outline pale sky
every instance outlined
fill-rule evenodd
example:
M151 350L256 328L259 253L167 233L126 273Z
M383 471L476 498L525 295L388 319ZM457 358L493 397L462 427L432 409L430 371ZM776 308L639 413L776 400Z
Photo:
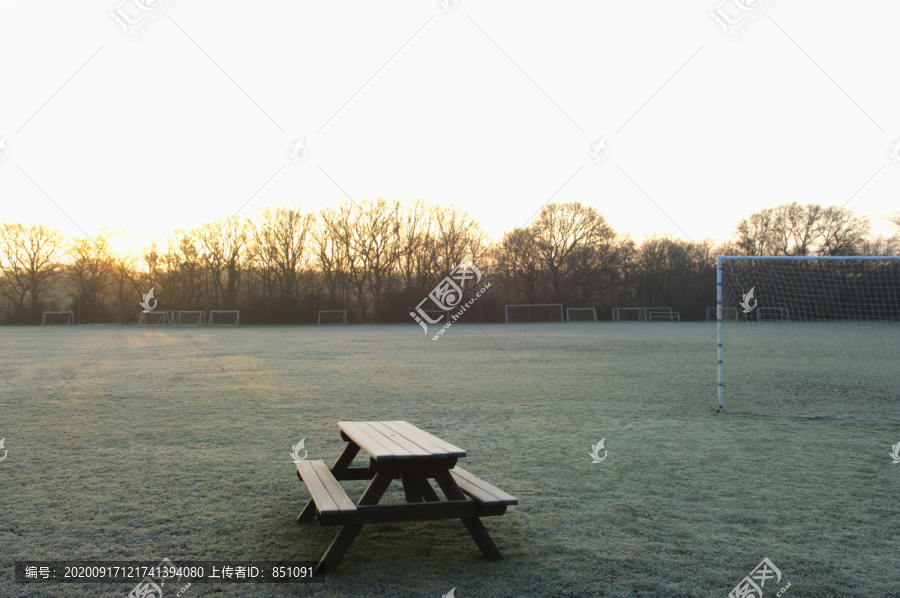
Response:
M467 208L493 236L526 223L547 201L579 201L596 207L616 230L640 240L653 233L725 240L739 219L759 209L793 201L843 205L871 216L876 233L889 230L881 216L899 209L900 166L889 153L900 138L900 78L896 74L898 1L878 0L857 5L834 1L810 3L748 0L643 1L485 2L446 0L446 14L439 1L351 2L272 1L263 3L174 0L95 0L80 2L4 1L0 5L0 135L0 220L47 224L70 236L106 228L138 232L142 242L225 215L252 216L260 207L298 201L310 211L350 198L422 199ZM727 36L709 14L718 8L733 24ZM604 137L608 151L598 163L589 155L593 144ZM293 163L288 150L303 137L305 159ZM119 19L137 21L126 34L109 14L119 8ZM747 22L753 24L737 41L731 40ZM132 41L145 23L153 25Z

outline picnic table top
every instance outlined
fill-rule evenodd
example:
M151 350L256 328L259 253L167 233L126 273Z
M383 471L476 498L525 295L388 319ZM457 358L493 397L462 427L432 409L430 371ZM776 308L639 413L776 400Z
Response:
M382 421L360 422L340 421L338 425L345 436L355 443L375 461L384 461L418 459L424 460L466 457L466 451L447 442L405 421Z

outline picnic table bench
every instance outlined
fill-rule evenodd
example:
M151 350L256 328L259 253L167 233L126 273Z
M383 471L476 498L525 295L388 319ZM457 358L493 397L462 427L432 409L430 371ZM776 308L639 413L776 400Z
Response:
M315 518L324 526L342 526L340 530L316 567L315 574L335 569L365 524L393 522L435 520L460 518L486 558L503 558L501 553L478 517L502 515L509 505L518 504L517 499L466 471L456 466L457 459L467 456L465 451L430 434L405 421L338 422L342 437L348 444L331 469L322 460L303 460L296 462L297 473L312 496L296 520L303 521ZM406 502L398 504L378 504L391 482L396 479L401 479ZM340 484L339 480L371 480L361 498L355 504ZM350 467L360 450L369 455L369 466ZM428 479L434 479L447 499L442 501L431 485Z

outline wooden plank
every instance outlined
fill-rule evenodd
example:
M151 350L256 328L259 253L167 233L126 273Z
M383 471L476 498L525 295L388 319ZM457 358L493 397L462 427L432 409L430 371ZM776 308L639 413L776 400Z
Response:
M359 422L338 422L339 427L349 438L369 454L372 459L379 460L412 459L412 454L394 443L389 443L383 436L379 434L374 437L370 434L370 430L359 426Z
M321 483L322 483L340 512L356 512L356 506L343 489L338 481L334 477L323 461L315 461L314 467Z
M314 468L313 461L304 461L296 462L296 467L299 475L305 484L316 506L317 510L320 514L338 514L340 510L319 478Z
M450 472L462 491L477 500L486 504L499 503L510 505L518 504L518 500L514 497L457 466L453 469Z
M457 461L456 457L447 457L449 458L421 459L393 460L370 460L370 468L377 472L429 471L452 469L456 465Z
M301 461L296 464L298 474L306 485L315 504L317 511L321 517L326 517L355 512L356 507L343 490L338 482L331 474L324 462L320 460L314 461Z
M402 446L412 454L414 459L430 458L434 455L430 450L418 444L413 440L407 437L403 434L392 429L385 425L385 422L365 422L372 428L396 443ZM442 456L448 456L445 451Z
M389 430L385 434L385 428L375 426L380 422L353 422L358 429L377 441L378 443L392 451L398 458L413 458L418 454L422 457L428 458L430 455L421 448Z
M390 428L396 431L403 432L406 437L411 439L422 446L428 448L435 454L439 454L445 452L457 457L464 457L467 455L466 451L443 440L405 421L382 422Z

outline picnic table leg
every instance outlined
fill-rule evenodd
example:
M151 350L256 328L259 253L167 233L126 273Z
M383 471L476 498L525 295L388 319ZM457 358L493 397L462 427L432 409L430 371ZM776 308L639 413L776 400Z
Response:
M347 525L342 528L321 559L313 573L317 574L334 570L337 566L361 530L364 525ZM376 505L394 478L392 473L376 473L357 505Z
M434 477L427 472L422 472L417 474L420 479L420 490L425 501L434 502L440 501L440 499L432 487L428 480L429 477Z
M350 465L361 448L350 440L347 446L337 460L331 470L332 473L337 480L343 479L342 476ZM297 522L312 520L315 515L315 508L314 501L310 499L296 519Z
M478 517L464 517L460 519L486 558L491 559L498 559L502 558L502 554L483 525ZM462 500L466 498L464 494L448 471L435 471L434 476L440 487L449 500Z
M417 472L401 472L401 478L406 501L408 503L414 503L423 501L421 486L421 481Z

